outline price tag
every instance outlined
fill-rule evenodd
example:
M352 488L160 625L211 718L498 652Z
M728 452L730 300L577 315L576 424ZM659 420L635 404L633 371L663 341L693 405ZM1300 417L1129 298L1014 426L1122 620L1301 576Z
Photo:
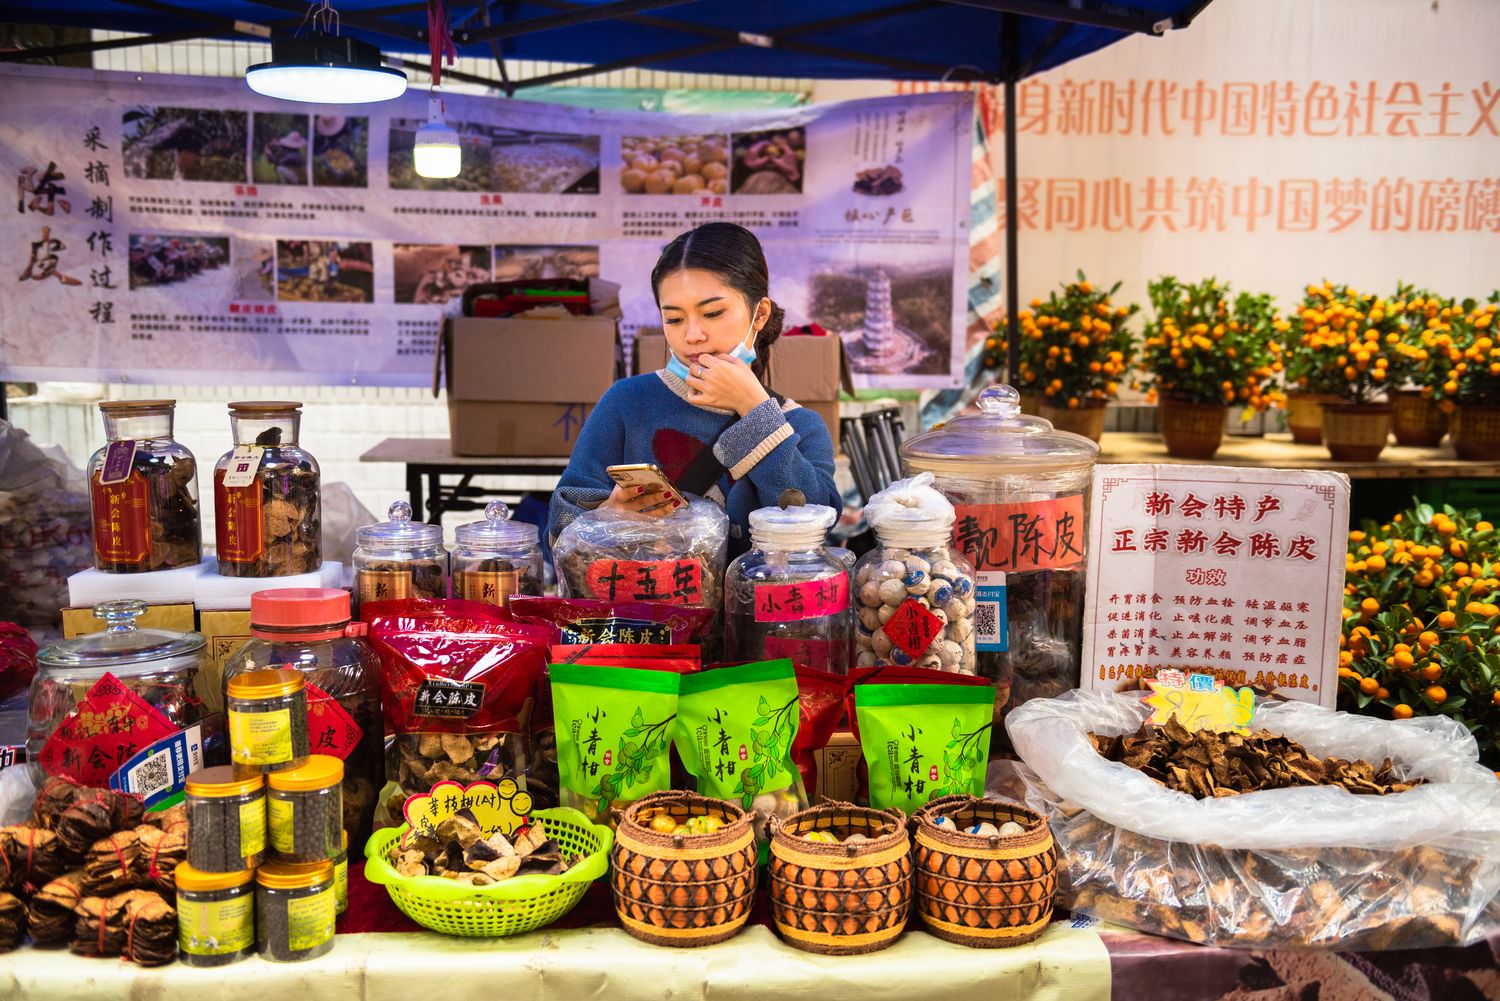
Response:
M883 627L895 645L915 660L925 653L942 627L941 621L927 608L913 598L907 598Z
M1156 678L1145 681L1152 692L1142 701L1154 711L1149 721L1153 725L1161 725L1174 718L1188 730L1206 730L1247 734L1254 711L1254 692L1248 687L1236 690L1210 675L1195 672L1191 674L1178 670L1161 670Z
M99 481L103 486L124 482L132 472L134 456L138 445L135 440L120 440L111 442L107 446Z
M231 488L242 488L250 486L254 482L265 448L258 446L241 446L235 447L231 455L222 480L223 486Z
M530 795L510 779L504 779L497 785L478 781L465 787L450 779L435 783L429 792L408 797L403 808L404 816L411 828L402 840L407 843L417 833L434 837L439 826L459 811L468 811L486 837L498 832L510 837L529 824L533 803Z

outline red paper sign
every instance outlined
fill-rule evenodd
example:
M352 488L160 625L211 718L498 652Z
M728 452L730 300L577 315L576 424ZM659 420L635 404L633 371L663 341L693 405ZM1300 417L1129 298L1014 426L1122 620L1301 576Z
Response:
M107 788L110 776L140 750L179 731L164 715L142 699L111 674L106 673L47 740L41 751L40 762L46 773L92 787Z
M591 597L609 601L640 601L687 605L696 605L702 602L702 566L699 560L655 561L596 560L587 570L587 583Z
M847 574L838 574L814 580L789 584L761 584L755 586L755 622L781 622L798 621L836 614L847 609L849 604L849 582Z
M964 552L978 572L991 571L1020 572L1071 567L1083 561L1086 535L1084 521L1084 501L1082 494L1043 501L1009 504L979 505L955 505L954 546Z
M363 731L345 709L330 694L310 683L306 685L310 742L312 753L330 755L346 760L363 736Z
M150 554L150 514L149 487L141 473L132 472L124 481L110 484L102 483L97 474L91 486L94 549L101 563L140 564Z
M220 470L215 472L215 501L217 557L221 562L241 563L254 562L260 558L264 550L262 503L262 489L258 481L247 487L225 487L223 481L226 471Z
M927 608L913 598L907 598L890 618L883 628L895 645L915 660L924 654L942 627L942 622Z
M775 636L767 636L764 641L764 651L763 655L765 659L789 659L799 667L807 667L825 671L838 670L834 657L836 645L833 641L822 639L797 639Z

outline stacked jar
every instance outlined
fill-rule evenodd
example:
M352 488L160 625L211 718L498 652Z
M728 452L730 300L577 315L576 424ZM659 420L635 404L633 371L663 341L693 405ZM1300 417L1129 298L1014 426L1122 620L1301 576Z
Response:
M412 521L412 509L406 501L398 501L389 506L388 521L359 528L356 534L357 546L353 554L356 603L411 598L443 599L448 596L448 554L443 544L443 533L440 525Z
M201 559L201 535L196 464L192 453L173 438L174 400L144 400L101 402L107 444L91 457L88 469L95 569L112 573L139 573L196 565Z
M314 573L321 568L320 476L317 461L298 445L301 403L268 401L230 403L230 421L235 448L221 457L215 467L214 482L218 573L230 577L276 577Z
M259 772L230 765L202 769L189 776L185 788L188 829L187 860L175 870L181 960L187 965L205 967L223 966L247 957L255 950L254 871L264 857L267 819L264 776Z
M485 520L458 526L455 534L457 547L453 555L453 596L507 608L511 595L538 596L543 593L543 568L538 526L512 520L508 505L495 500L485 507Z
M842 674L848 670L854 618L850 607L850 572L843 561L825 549L825 536L838 514L829 506L764 507L749 514L751 549L731 563L726 575L726 646L729 659L744 660L789 657L799 664Z

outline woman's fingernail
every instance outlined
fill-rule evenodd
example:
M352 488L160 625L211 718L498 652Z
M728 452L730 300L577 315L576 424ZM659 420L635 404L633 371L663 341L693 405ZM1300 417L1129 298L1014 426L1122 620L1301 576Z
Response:
M636 489L637 493L644 493L646 488L643 486L638 486Z
M680 506L680 501L673 500L672 504L673 508L676 508Z

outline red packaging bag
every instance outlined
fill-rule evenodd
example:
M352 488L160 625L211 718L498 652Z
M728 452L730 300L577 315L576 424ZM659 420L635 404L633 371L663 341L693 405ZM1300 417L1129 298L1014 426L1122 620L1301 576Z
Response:
M695 644L633 644L586 643L582 644L553 644L550 651L552 663L584 663L592 666L636 668L662 670L680 674L696 672L701 669L701 648Z
M844 675L798 665L795 669L799 693L799 707L800 723L792 744L792 755L803 777L804 785L811 797L816 794L818 773L817 752L825 748L844 717L844 691L847 679Z

